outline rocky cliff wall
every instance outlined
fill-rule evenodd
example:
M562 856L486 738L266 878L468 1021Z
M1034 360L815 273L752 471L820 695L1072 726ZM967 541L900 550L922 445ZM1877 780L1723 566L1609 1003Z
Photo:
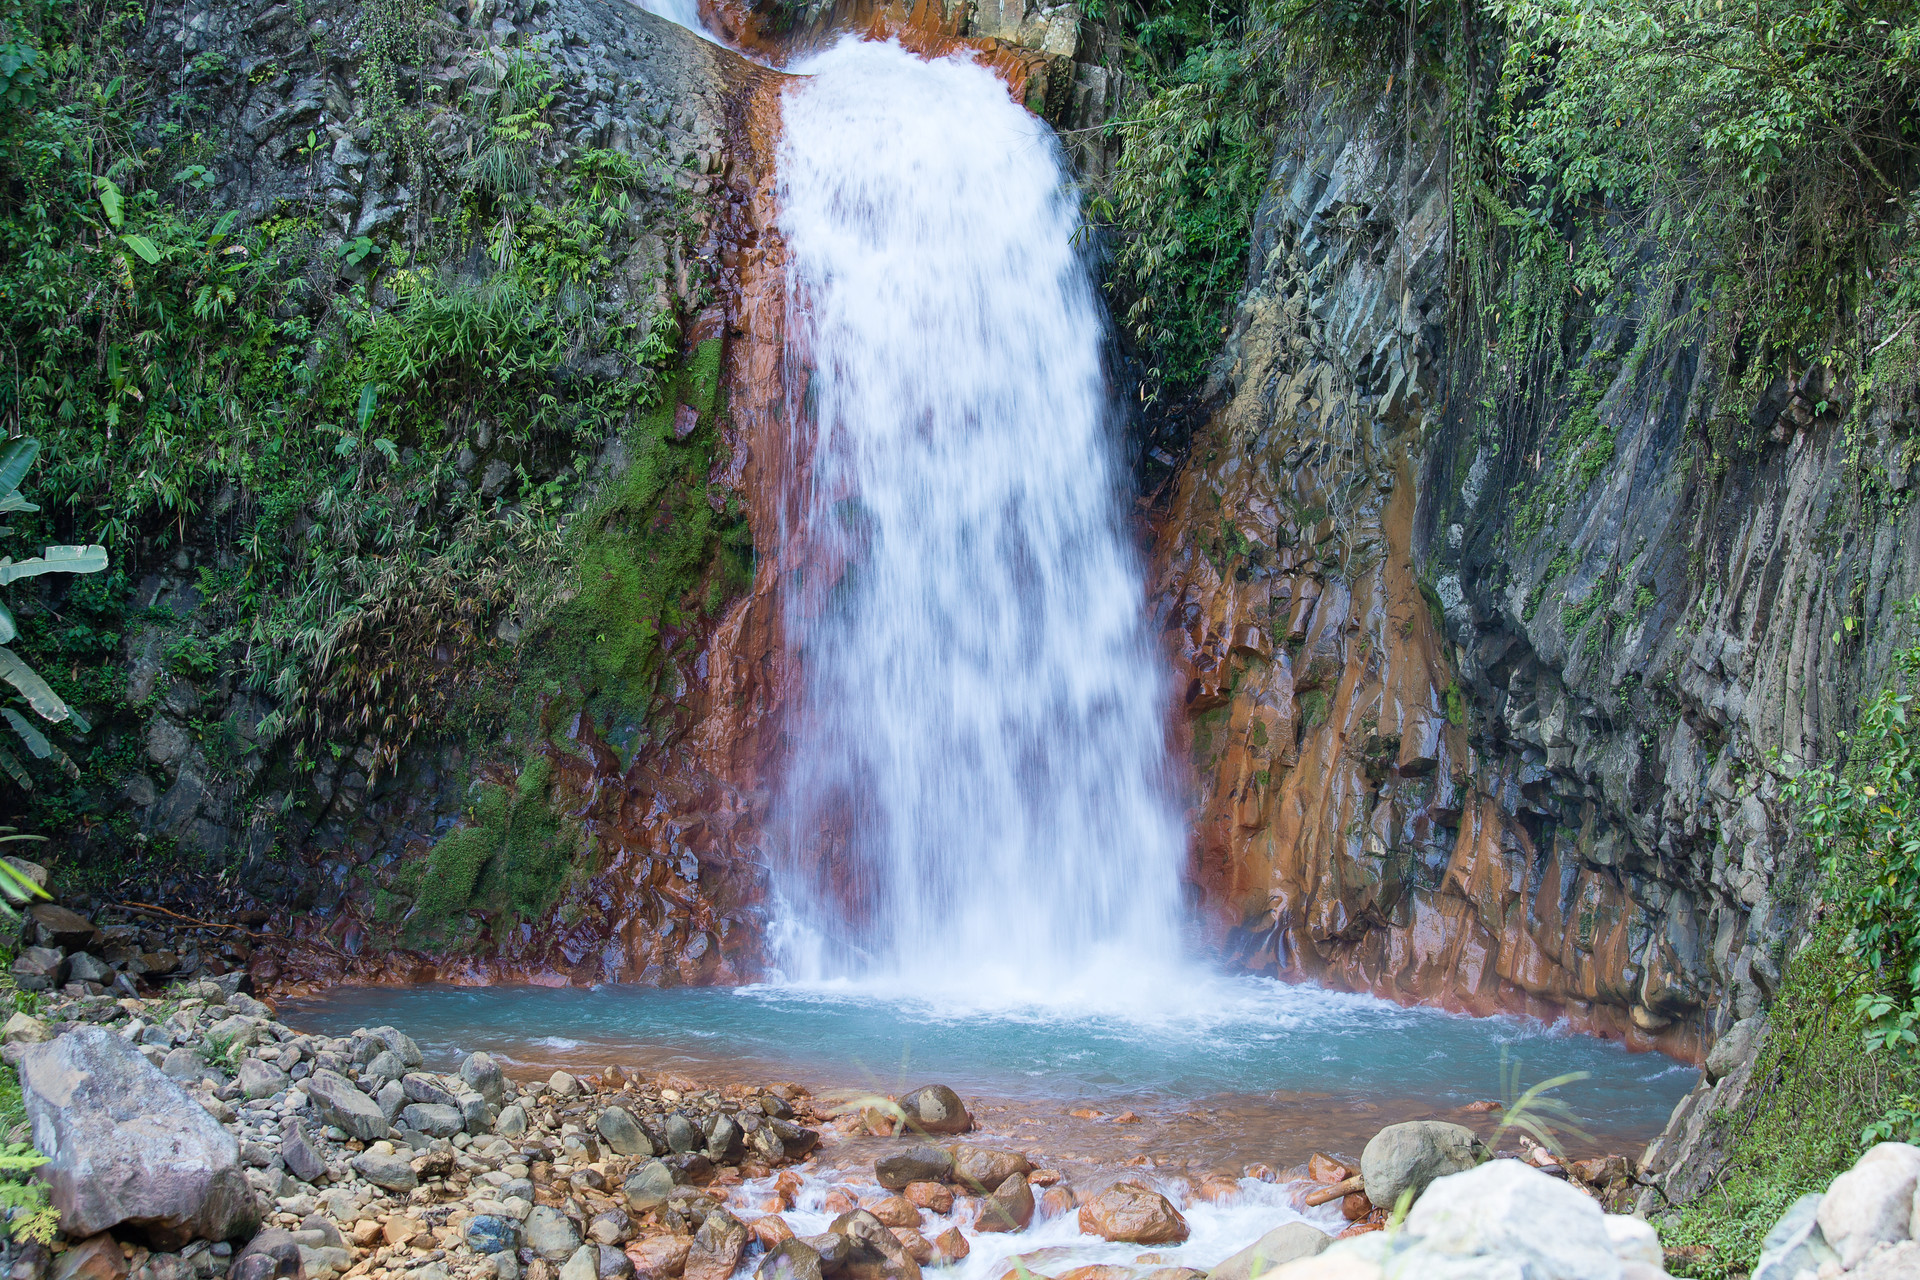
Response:
M1464 348L1447 265L1454 212L1435 102L1412 119L1366 97L1320 100L1281 138L1256 233L1249 283L1190 455L1156 500L1155 599L1177 667L1194 776L1194 880L1222 945L1246 968L1477 1012L1522 1011L1692 1058L1766 1006L1812 896L1811 869L1791 838L1779 789L1785 764L1829 756L1909 632L1894 608L1920 587L1899 405L1871 405L1862 430L1841 428L1846 393L1816 369L1743 399L1726 391L1700 324L1621 300L1568 364L1593 389L1587 418L1553 414L1527 428L1516 374ZM1695 1170L1712 1085L1705 1080L1652 1154L1657 1167ZM1889 479L1868 484L1863 455Z

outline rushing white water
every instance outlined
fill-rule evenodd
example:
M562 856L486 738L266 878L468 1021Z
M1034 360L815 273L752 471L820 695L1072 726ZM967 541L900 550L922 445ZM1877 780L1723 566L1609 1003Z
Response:
M799 68L810 76L787 93L779 168L780 227L789 255L789 383L799 493L787 513L788 629L805 681L781 803L784 969L791 979L860 978L945 987L949 974L983 997L1143 1000L1176 956L1184 837L1167 766L1160 671L1144 623L1142 572L1125 534L1102 353L1103 317L1076 239L1080 212L1053 135L988 71L960 57L926 62L892 45L848 40Z
M697 33L710 40L715 38L706 28L699 14L697 0L632 0L638 7Z

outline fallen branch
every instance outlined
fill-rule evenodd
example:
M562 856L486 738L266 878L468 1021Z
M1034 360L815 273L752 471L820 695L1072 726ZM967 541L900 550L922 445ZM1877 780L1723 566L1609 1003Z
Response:
M1316 1207L1358 1192L1364 1192L1364 1176L1355 1175L1341 1182L1325 1186L1308 1194L1304 1202L1307 1207Z

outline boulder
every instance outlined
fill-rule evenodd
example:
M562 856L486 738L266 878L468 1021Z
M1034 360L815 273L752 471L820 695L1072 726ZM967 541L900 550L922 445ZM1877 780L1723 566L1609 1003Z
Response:
M602 1111L596 1120L595 1127L610 1148L618 1155L650 1157L655 1154L654 1144L644 1129L625 1108L612 1106Z
M916 1145L884 1156L875 1162L875 1176L880 1185L889 1190L900 1191L915 1183L939 1183L952 1176L955 1168L954 1160L945 1150L929 1145Z
M126 1260L117 1241L108 1233L103 1232L72 1245L58 1260L53 1273L53 1280L119 1280L127 1274Z
M69 980L77 982L89 982L101 985L111 984L114 976L112 968L99 958L84 952L77 952L69 957Z
M1299 1259L1314 1256L1325 1250L1333 1239L1326 1233L1306 1222L1290 1222L1270 1230L1254 1243L1227 1258L1207 1273L1207 1280L1254 1280L1268 1271Z
M1123 1241L1141 1244L1179 1243L1187 1239L1189 1230L1185 1219L1164 1196L1139 1182L1115 1182L1080 1207L1078 1219L1080 1231L1111 1241Z
M439 1105L458 1108L458 1099L455 1093L434 1076L420 1072L408 1072L400 1079L403 1095L408 1102Z
M262 1209L241 1165L238 1140L175 1083L160 1073L127 1041L102 1027L85 1027L26 1050L20 1064L21 1086L35 1147L50 1158L37 1174L49 1184L50 1200L68 1236L89 1236L115 1227L140 1232L162 1249L177 1249L195 1237L222 1240L247 1234L259 1223Z
M598 1260L597 1247L592 1245L581 1245L569 1257L559 1270L559 1280L597 1280L598 1272Z
M498 1109L478 1093L466 1093L459 1096L457 1104L462 1116L465 1129L471 1134L484 1134L493 1129L497 1121Z
M527 1118L524 1108L517 1103L503 1107L494 1123L494 1131L503 1137L512 1139L523 1136L527 1129Z
M400 1055L389 1049L383 1049L372 1058L362 1069L362 1082L394 1080L398 1082L406 1073L406 1064Z
M919 1208L899 1194L885 1197L864 1205L877 1219L890 1228L917 1228L921 1221Z
M1472 1131L1460 1125L1436 1121L1413 1121L1385 1127L1370 1140L1362 1153L1361 1168L1367 1198L1376 1206L1393 1209L1402 1194L1410 1189L1417 1198L1434 1179L1474 1168L1483 1147Z
M352 1168L368 1181L385 1190L392 1192L409 1192L418 1185L418 1178L408 1160L397 1154L386 1154L373 1150L367 1150L355 1156L350 1162Z
M822 1280L821 1260L819 1254L804 1242L795 1237L782 1241L763 1256L755 1272L756 1280Z
M242 1059L237 1072L237 1078L241 1091L247 1098L256 1100L271 1097L288 1087L290 1080L288 1074L277 1066L256 1058Z
M1585 1193L1519 1160L1502 1159L1432 1181L1404 1220L1404 1234L1418 1241L1416 1247L1434 1259L1495 1256L1513 1261L1512 1272L1546 1280L1616 1280L1623 1273L1599 1205Z
M938 1135L951 1135L967 1132L972 1126L971 1117L958 1095L948 1086L933 1084L918 1088L900 1098L898 1103L910 1131Z
M729 1280L738 1265L747 1245L748 1233L745 1227L723 1209L716 1207L711 1209L695 1234L683 1270L684 1280Z
M1035 1209L1034 1197L1024 1175L1016 1172L1003 1181L992 1194L983 1199L976 1225L976 1230L988 1232L1007 1232L1023 1230L1031 1223ZM1180 1238L1185 1239L1184 1222Z
M901 1193L911 1204L938 1214L946 1214L952 1210L955 1198L953 1190L942 1183L929 1181L917 1181L908 1184Z
M638 1166L626 1179L622 1186L629 1211L636 1213L646 1213L664 1204L672 1193L675 1183L671 1170L659 1160L649 1160Z
M952 1180L974 1193L983 1195L998 1187L1013 1174L1029 1174L1034 1170L1025 1156L1013 1151L965 1143L957 1143L946 1148L953 1165Z
M1794 1280L1803 1271L1818 1272L1828 1261L1838 1265L1838 1256L1822 1235L1817 1219L1817 1212L1823 1196L1818 1192L1802 1195L1774 1226L1763 1240L1759 1258L1751 1275L1751 1280Z
M16 984L21 990L38 991L52 990L67 982L68 964L66 957L54 949L36 946L26 948L17 955L10 970Z
M620 1248L597 1243L594 1247L597 1258L597 1280L628 1280L635 1275L636 1269L633 1263Z
M705 1135L697 1125L683 1113L676 1111L667 1115L664 1124L666 1142L672 1154L683 1154L696 1151L705 1145Z
M463 1239L474 1253L492 1255L513 1250L518 1247L519 1227L515 1220L503 1214L477 1214L468 1219L463 1229Z
M569 1260L581 1246L582 1241L572 1222L557 1208L543 1205L534 1207L524 1222L525 1245L547 1261L558 1262Z
M404 1107L399 1116L403 1125L435 1138L448 1138L462 1131L464 1124L464 1116L458 1108L451 1105L413 1103Z
M344 1077L333 1071L323 1069L314 1072L304 1083L315 1110L324 1123L338 1127L352 1137L367 1141L385 1138L390 1128L388 1117L377 1103Z
M660 1234L635 1242L626 1252L634 1263L638 1274L651 1280L663 1280L668 1276L681 1276L691 1245L690 1237Z
M887 1280L920 1280L920 1266L893 1232L867 1211L857 1209L841 1215L831 1223L830 1233L846 1237L851 1247L850 1264L864 1262L878 1264L880 1275Z
M548 1081L548 1089L562 1099L571 1098L583 1092L579 1082L570 1074L564 1071L556 1070Z
M0 1029L0 1044L32 1044L45 1043L54 1036L51 1030L43 1021L21 1012L15 1012Z
M420 1067L425 1059L416 1042L410 1037L391 1026L381 1026L368 1033L401 1059L404 1068Z
M282 1123L280 1155L289 1173L303 1182L318 1183L327 1173L327 1165L315 1147L305 1128L297 1118L290 1117Z
M505 1102L505 1079L501 1070L488 1053L480 1052L468 1055L460 1067L460 1078L470 1088L495 1107L502 1107Z
M970 1252L970 1244L957 1227L949 1227L931 1240L936 1258L944 1265L951 1265L967 1257Z
M31 908L28 914L44 946L72 952L98 945L100 934L91 921L68 908L49 902L39 902Z
M597 1213L589 1223L586 1233L589 1239L599 1244L610 1245L620 1244L632 1234L632 1222L627 1212L616 1207Z
M396 1121L406 1103L404 1088L399 1081L388 1080L378 1086L371 1096L390 1126Z
M1833 1179L1815 1214L1823 1237L1838 1255L1843 1269L1856 1267L1877 1244L1909 1239L1916 1187L1920 1182L1920 1148L1906 1143L1882 1142L1866 1151L1850 1170Z

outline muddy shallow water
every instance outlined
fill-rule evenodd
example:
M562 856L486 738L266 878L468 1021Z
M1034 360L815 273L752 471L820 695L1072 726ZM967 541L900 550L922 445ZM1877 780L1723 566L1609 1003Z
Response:
M1411 1118L1448 1118L1488 1131L1495 1119L1467 1105L1503 1095L1503 1069L1523 1087L1547 1077L1583 1071L1588 1077L1559 1089L1588 1136L1567 1135L1575 1156L1602 1150L1636 1154L1698 1077L1695 1068L1514 1018L1476 1019L1264 980L1216 978L1151 1008L1100 1008L1073 1002L967 1007L853 988L772 986L697 989L488 987L351 988L287 1003L282 1014L291 1024L330 1034L387 1022L415 1036L434 1064L448 1068L464 1053L485 1048L522 1077L553 1069L674 1071L708 1082L793 1080L816 1092L895 1094L930 1080L947 1083L969 1098L982 1125L1052 1163L1142 1164L1193 1172L1234 1171L1256 1161L1286 1168L1318 1149L1354 1154L1382 1125Z

